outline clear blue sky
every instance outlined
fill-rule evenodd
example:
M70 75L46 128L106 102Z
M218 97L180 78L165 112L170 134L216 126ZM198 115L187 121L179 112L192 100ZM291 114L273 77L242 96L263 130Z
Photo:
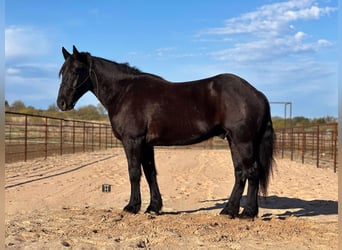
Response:
M185 1L140 1L136 0L114 1L75 1L7 0L5 4L5 98L10 104L17 100L38 108L45 109L51 104L55 103L60 81L57 74L64 60L61 51L62 45L71 51L74 44L81 51L88 51L93 55L102 57L118 62L127 62L144 71L160 75L171 81L184 81L202 78L225 72L234 73L244 78L258 89L265 93L270 101L291 101L293 105L293 115L310 117L333 116L337 117L338 107L337 102L338 6L338 0L303 0L277 1L269 0L235 1L220 0L204 1L193 0ZM88 104L98 105L98 101L90 93L81 98L76 108ZM272 105L272 115L283 115L283 106Z

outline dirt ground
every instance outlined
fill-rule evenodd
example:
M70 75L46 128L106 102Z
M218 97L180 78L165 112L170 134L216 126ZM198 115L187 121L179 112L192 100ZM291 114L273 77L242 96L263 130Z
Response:
M331 169L319 169L311 165L303 165L283 159L277 159L267 198L260 197L259 217L254 220L229 219L218 214L226 203L234 182L232 162L228 150L156 149L156 160L159 184L164 203L162 215L143 214L149 203L149 193L146 181L142 178L141 185L143 203L141 213L133 215L122 212L122 208L127 204L130 192L126 160L122 149L114 149L106 151L60 156L23 162L6 164L6 199L5 244L7 249L297 249L338 249L338 226L337 219L338 175ZM111 192L107 193L102 192L102 184L111 184ZM242 208L245 200L244 196L241 203Z

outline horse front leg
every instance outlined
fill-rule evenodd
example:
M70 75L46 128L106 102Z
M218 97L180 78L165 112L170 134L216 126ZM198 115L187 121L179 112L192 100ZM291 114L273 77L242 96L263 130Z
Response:
M162 206L162 200L157 181L157 173L155 165L154 155L154 151L153 146L145 145L144 145L143 149L142 164L145 176L149 186L150 192L150 203L146 211L146 213L154 212L157 214L159 214L161 210Z
M140 187L141 171L142 149L142 139L126 139L128 140L123 140L123 144L125 151L128 164L128 168L131 190L130 199L128 205L124 206L124 211L130 212L135 214L139 212L141 207L141 198Z

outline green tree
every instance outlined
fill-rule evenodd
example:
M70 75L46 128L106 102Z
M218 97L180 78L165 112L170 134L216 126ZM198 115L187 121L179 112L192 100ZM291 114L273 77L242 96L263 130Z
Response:
M49 106L47 110L47 111L54 112L59 112L59 109L55 103L54 103L50 105Z
M88 106L83 106L77 109L77 116L79 119L90 120L99 120L101 119L101 115L99 113L97 108L93 105L86 105Z
M302 116L297 116L299 117L294 117L292 120L292 126L299 126L306 125L310 124L310 119L306 118Z
M24 102L18 100L14 102L13 102L10 108L10 110L15 112L19 112L27 107L25 105Z
M99 114L103 115L107 115L107 111L104 106L100 103L98 103L98 105L96 107L98 111Z

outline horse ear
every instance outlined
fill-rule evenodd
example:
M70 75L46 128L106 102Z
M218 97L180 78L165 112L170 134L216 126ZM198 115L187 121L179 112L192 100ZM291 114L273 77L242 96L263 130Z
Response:
M80 53L74 45L73 46L73 57L77 60L84 62L85 62L85 58L83 54Z
M73 54L75 57L79 57L80 53L79 52L75 46L74 44L73 46Z
M62 48L62 52L65 60L72 55L63 47Z

